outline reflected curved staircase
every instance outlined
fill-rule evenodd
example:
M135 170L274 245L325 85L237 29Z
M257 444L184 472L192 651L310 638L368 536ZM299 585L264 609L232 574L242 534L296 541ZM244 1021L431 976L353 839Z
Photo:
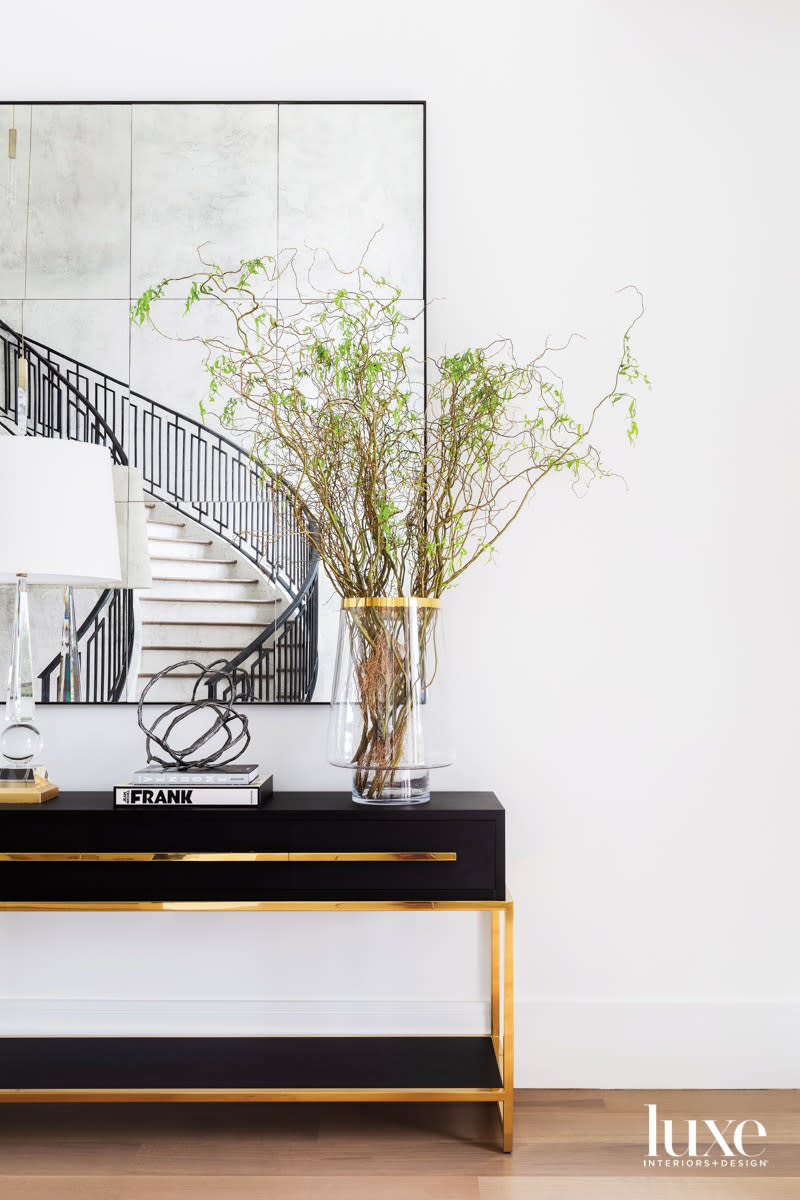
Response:
M226 436L131 389L124 383L26 336L29 391L27 435L65 438L107 445L113 462L141 469L148 505L148 542L153 570L153 590L138 594L141 640L137 639L133 592L125 589L106 589L78 629L86 702L115 702L139 691L160 668L183 658L218 659L238 671L237 699L264 702L302 703L311 701L318 673L318 555L303 532L295 514L296 499L288 485L264 479L245 450ZM17 364L22 342L20 333L0 319L0 342L3 379L0 394L0 436L17 432ZM159 682L147 700L178 700L192 693L193 682L189 674L167 688ZM59 660L57 653L40 674L42 703L53 701ZM209 695L223 695L227 684L223 678L209 684Z

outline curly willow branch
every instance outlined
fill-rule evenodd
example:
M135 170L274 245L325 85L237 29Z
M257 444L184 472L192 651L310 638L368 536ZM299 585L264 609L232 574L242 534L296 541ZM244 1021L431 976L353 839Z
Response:
M208 377L208 404L224 426L249 439L253 461L268 481L292 496L296 519L316 548L336 591L345 596L397 594L438 597L497 544L547 477L567 471L576 485L610 473L591 437L600 411L621 405L630 441L637 436L635 385L650 384L631 354L630 337L645 308L637 288L638 311L624 330L611 388L600 395L583 424L567 411L562 382L545 361L567 346L546 348L529 361L520 363L510 342L500 340L433 360L427 397L421 391L422 362L411 352L412 333L425 308L403 305L400 290L367 269L364 258L351 270L342 270L327 251L315 250L302 271L296 251L286 252L280 262L268 256L245 259L227 270L201 257L201 271L163 281L143 294L132 310L133 319L162 333L155 319L159 300L180 290L186 295L187 339L199 343ZM217 313L212 333L194 333L191 319L197 307Z

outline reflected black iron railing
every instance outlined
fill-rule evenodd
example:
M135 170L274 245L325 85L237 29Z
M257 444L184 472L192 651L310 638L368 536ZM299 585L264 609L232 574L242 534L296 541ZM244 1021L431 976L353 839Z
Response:
M245 672L248 683L247 691L251 699L258 702L293 703L299 680L311 699L318 675L318 613L319 593L318 574L315 570L308 587L296 596L287 610L277 619L269 624L249 648L230 660L228 666ZM223 677L219 675L209 683L209 696L215 697Z
M294 496L262 479L245 449L225 436L130 389L124 383L27 337L24 348L29 370L28 434L107 444L114 462L141 468L146 491L225 540L285 593L290 603L281 614L231 660L252 679L254 701L308 702L313 694L318 668L318 556L296 518ZM111 702L123 698L134 645L133 594L119 589L104 592L78 631L87 702ZM0 396L0 421L8 430L17 420L17 362L21 344L20 334L0 320L3 384ZM59 659L57 654L40 675L43 701L48 701Z
M224 539L271 580L281 587L293 601L316 572L317 556L296 519L293 497L272 486L259 475L250 456L242 447L217 432L136 392L131 392L130 429L128 445L131 465L141 468L147 491Z
M135 638L133 592L128 589L107 589L102 593L86 618L79 626L76 637L81 657L83 686L87 697L91 697L94 702L119 702L124 700ZM54 657L39 676L41 683L41 703L51 702L51 687L56 679L60 664L60 654Z

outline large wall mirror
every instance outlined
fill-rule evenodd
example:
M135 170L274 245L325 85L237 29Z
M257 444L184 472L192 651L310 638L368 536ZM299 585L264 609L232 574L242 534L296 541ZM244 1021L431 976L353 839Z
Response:
M249 675L253 703L305 703L329 700L339 604L305 540L292 529L291 512L251 471L245 439L222 427L213 411L200 415L209 382L198 345L182 338L183 302L164 299L159 315L175 341L130 322L132 302L151 284L198 269L198 248L219 264L321 246L354 265L368 249L368 264L398 285L410 305L424 305L424 105L420 103L330 103L4 104L7 126L17 129L16 195L0 205L0 344L2 348L1 436L16 436L17 361L24 331L31 389L26 436L102 441L117 464L136 468L140 487L118 497L127 514L120 524L128 588L74 591L85 703L134 703L157 671L186 657L235 663ZM31 591L31 615L38 700L55 703L63 596L55 588ZM14 589L0 589L0 698L4 696ZM159 681L147 698L156 702L182 701L194 687L190 673ZM69 488L71 480L30 480L30 487ZM424 321L417 321L415 354L424 361ZM143 554L153 584L136 587ZM23 519L24 497L17 513L4 512L3 520Z

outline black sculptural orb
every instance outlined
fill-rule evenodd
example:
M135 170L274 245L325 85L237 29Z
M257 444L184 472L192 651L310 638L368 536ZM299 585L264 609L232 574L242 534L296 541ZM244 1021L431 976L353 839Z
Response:
M195 660L186 660L171 665L154 675L142 691L138 704L138 723L146 738L147 761L156 763L163 767L201 768L213 765L222 766L237 760L251 742L248 719L233 708L238 686L241 700L249 699L249 681L242 671L227 666L226 660L220 659L207 666ZM148 728L143 717L143 706L148 693L159 680L185 667L196 667L199 672L189 701L173 704L159 714ZM188 746L176 747L170 744L170 738L181 723L207 709L212 719L209 727ZM224 698L210 695L202 699L197 698L198 689L213 682L217 690L222 689ZM153 742L168 757L166 761L153 752ZM214 749L209 749L215 740L221 741ZM167 721L166 728L160 729Z

